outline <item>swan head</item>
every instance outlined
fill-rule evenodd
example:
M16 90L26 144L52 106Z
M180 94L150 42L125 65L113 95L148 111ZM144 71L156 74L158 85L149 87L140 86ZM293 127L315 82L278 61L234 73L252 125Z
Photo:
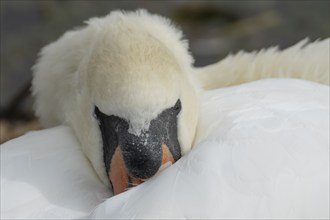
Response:
M79 67L77 78L78 98L69 120L83 146L83 149L103 182L111 184L115 194L119 193L134 185L138 184L151 177L158 171L162 164L175 162L192 147L198 116L198 87L190 75L192 59L188 51L186 42L182 40L182 35L180 31L173 27L167 19L141 10L133 13L113 12L105 18L92 19L88 23L89 32L93 33L91 45Z

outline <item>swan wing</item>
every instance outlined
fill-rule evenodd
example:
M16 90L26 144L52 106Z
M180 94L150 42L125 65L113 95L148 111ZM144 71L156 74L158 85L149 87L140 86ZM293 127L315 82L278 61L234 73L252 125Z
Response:
M299 219L307 218L314 219L329 218L329 87L308 81L288 79L271 79L210 91L204 93L197 140L194 148L176 163L145 183L109 199L99 205L89 217L96 219L205 219L251 219L288 218Z
M70 128L65 126L61 126L50 129L47 129L30 133L1 145L1 219L40 219L81 218L91 212L94 207L105 199L111 196L108 190L100 181L82 152Z

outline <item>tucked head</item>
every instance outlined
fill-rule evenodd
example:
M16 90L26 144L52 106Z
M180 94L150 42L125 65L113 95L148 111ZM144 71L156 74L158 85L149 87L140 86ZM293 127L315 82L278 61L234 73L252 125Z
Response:
M116 194L153 176L163 164L168 162L173 163L191 148L194 137L197 120L198 102L196 87L189 74L192 60L187 51L186 43L181 40L181 32L172 27L168 21L161 17L149 14L143 10L133 13L115 12L104 18L91 20L89 24L95 33L92 46L86 59L86 63L82 67L85 81L81 83L88 88L84 95L89 99L81 99L89 104L81 104L82 108L88 108L87 113L93 115L89 129L97 130L94 145L98 142L98 146L86 146L86 152L99 175L105 175L112 185ZM102 165L96 160L95 151L102 154ZM100 170L103 165L104 170Z

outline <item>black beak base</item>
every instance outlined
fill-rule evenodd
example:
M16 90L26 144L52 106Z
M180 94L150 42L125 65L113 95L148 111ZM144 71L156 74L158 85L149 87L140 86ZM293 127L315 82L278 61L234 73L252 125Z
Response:
M181 109L181 103L179 99L174 107L165 110L154 119L150 123L149 129L145 131L141 131L141 135L135 135L128 132L129 126L129 122L123 119L113 115L107 115L100 111L98 107L96 107L94 112L96 117L99 122L99 127L101 132L103 144L104 160L107 174L110 176L109 172L113 155L118 147L121 149L124 164L127 170L128 176L141 179L147 179L155 175L164 161L164 151L161 147L165 145L168 149L174 162L178 160L181 156L181 151L178 139L177 128L177 117Z

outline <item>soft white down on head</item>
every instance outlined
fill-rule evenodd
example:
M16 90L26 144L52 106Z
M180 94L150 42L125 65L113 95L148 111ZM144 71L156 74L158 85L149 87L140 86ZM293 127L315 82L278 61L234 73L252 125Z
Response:
M116 11L103 18L93 18L87 22L88 26L78 30L68 32L56 42L49 45L42 50L40 58L34 69L35 75L33 83L34 93L37 99L36 104L36 112L45 126L67 123L73 128L81 144L84 151L103 182L108 183L103 160L103 147L97 120L93 117L94 105L106 114L119 116L130 122L130 131L137 134L142 130L148 128L149 122L165 109L171 107L180 99L182 104L182 109L178 117L178 138L183 155L191 148L194 139L198 113L198 106L197 87L189 74L191 70L192 58L188 52L188 47L186 41L182 40L182 33L177 29L166 19L156 15L152 15L143 10L127 13Z

